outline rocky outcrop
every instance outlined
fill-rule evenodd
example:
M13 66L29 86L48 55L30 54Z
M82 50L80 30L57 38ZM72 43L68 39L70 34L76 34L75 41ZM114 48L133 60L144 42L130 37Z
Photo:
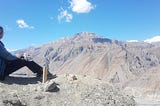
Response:
M5 81L0 83L0 94L1 92L0 99L0 105L3 106L65 106L94 106L92 105L101 106L136 106L136 104L134 100L134 97L127 95L119 89L115 88L111 85L107 83L100 80L85 76L80 76L68 74L64 75L61 75L56 78L49 81L45 83L37 83L31 84L33 80L33 82L37 80L38 79L33 79L29 81L32 81L24 85L23 83L19 83L24 80L28 81L25 78L20 80L18 85L17 82L18 78L16 78L8 77ZM8 84L11 83L13 84Z

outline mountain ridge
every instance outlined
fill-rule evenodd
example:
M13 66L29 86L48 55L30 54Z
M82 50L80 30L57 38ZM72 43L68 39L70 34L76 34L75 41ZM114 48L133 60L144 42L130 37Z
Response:
M158 99L160 96L158 90L155 94L154 90L160 88L160 85L157 86L157 83L152 83L155 79L149 77L154 77L149 75L154 70L154 72L159 73L158 67L160 66L160 57L159 53L160 51L160 47L159 43L152 44L144 42L129 42L114 40L102 37L95 34L87 32L78 33L71 37L67 37L38 47L29 48L26 50L21 50L16 52L24 53L25 52L30 53L33 58L33 60L42 65L47 65L49 68L51 73L58 74L62 74L66 73L78 75L87 75L99 79L104 80L118 86L123 88L124 90L126 89L131 92L133 88L136 92L132 92L133 95L137 97L141 97L141 95L155 95ZM138 85L146 85L142 87L143 91L139 90ZM145 82L143 79L149 79ZM135 84L138 80L138 84L136 86ZM136 95L137 91L140 95ZM149 91L151 93L145 93ZM153 99L152 97L148 99Z

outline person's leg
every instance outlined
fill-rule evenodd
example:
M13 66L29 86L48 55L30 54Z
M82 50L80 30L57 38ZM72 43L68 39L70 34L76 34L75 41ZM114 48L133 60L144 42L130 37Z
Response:
M28 61L27 60L26 65L32 72L39 74L37 75L42 75L43 73L43 68L39 65L33 61Z
M44 72L42 72L42 67L33 61L29 61L18 59L16 60L10 61L6 63L5 76L7 76L12 73L21 68L25 66L27 66L31 71L40 75Z

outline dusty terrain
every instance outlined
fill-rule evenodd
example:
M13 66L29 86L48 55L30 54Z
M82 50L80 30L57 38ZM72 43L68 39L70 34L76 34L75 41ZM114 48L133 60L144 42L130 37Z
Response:
M129 96L124 93L120 89L116 88L109 84L100 80L91 78L92 77L84 76L78 76L69 74L65 74L65 75L56 76L56 78L52 79L45 83L40 83L37 78L33 77L30 78L26 77L7 77L5 81L1 82L0 83L0 106L135 106L136 104L133 96Z

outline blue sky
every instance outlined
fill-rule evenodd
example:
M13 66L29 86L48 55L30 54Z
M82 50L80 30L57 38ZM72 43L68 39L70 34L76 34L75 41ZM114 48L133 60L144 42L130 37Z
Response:
M12 50L17 49L44 44L44 43L51 42L60 38L67 36L71 36L77 33L86 31L91 32L104 36L108 38L120 40L144 40L156 36L160 35L160 0L0 0L0 26L3 26L5 30L5 36L2 40L5 44L7 48Z

